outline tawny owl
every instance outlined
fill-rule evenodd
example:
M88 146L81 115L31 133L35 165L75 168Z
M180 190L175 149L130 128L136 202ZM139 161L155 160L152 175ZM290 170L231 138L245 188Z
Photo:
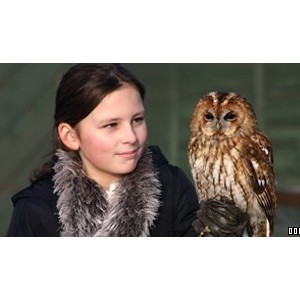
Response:
M193 112L190 127L191 133L188 148L189 161L192 174L200 201L205 199L226 197L233 200L240 209L247 212L250 220L247 229L249 236L271 236L273 231L276 205L276 197L275 178L273 168L272 146L268 138L259 130L254 110L251 104L243 97L235 93L227 93L211 92L200 99Z

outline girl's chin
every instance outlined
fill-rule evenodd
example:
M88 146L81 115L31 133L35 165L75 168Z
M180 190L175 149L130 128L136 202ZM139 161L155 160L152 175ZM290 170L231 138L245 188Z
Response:
M135 170L137 164L132 164L131 166L127 166L123 168L120 170L120 174L125 175L129 173L130 173Z

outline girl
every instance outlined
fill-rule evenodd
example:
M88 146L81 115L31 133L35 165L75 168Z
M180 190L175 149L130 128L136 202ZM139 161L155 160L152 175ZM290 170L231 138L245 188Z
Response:
M32 185L12 197L14 208L7 236L178 236L221 235L222 231L229 235L234 235L237 228L245 227L245 216L229 202L220 207L199 206L197 197L193 186L182 170L177 167L170 165L158 148L147 146L147 130L144 105L145 89L139 80L119 64L79 64L70 68L63 77L57 91L54 123L55 145L51 161L45 164L42 169L32 181ZM232 217L228 220L223 214L224 210L233 209L236 223L232 227Z

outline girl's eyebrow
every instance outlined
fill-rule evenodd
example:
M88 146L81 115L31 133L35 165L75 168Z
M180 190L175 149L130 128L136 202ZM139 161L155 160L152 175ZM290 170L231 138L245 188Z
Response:
M144 115L145 115L145 110L138 112L133 115L133 117Z
M123 118L109 118L98 120L95 119L93 115L92 114L92 118L95 123L99 124L112 123L120 121ZM143 110L141 111L136 113L131 117L134 118L138 116L144 116L145 114L145 110Z
M113 123L117 122L121 120L120 118L109 118L105 119L97 120L94 118L92 118L94 123L97 125L104 125L109 123Z

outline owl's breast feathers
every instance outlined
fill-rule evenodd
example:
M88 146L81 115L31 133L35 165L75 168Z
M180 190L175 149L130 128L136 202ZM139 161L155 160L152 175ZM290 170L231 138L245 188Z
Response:
M269 141L260 131L247 136L240 135L229 138L209 138L201 135L191 137L189 144L189 160L192 173L200 199L207 199L221 196L225 196L233 200L242 210L256 209L257 203L270 223L270 227L272 232L274 222L276 201L275 180L272 163L273 161L271 145Z

